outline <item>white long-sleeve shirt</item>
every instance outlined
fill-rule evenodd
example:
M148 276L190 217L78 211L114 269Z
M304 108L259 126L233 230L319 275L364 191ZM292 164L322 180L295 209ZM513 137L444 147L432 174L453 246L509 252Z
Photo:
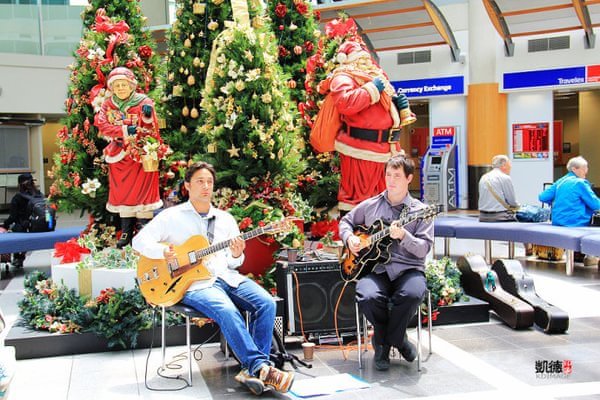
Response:
M168 208L157 215L133 238L132 247L146 257L154 259L164 259L164 251L168 248L168 244L181 245L194 235L201 235L207 238L208 221L214 217L214 235L211 245L228 240L240 235L238 225L231 214L211 206L206 216L201 216L194 208L190 201ZM217 278L221 278L231 286L236 287L246 278L236 270L244 262L244 255L234 259L228 246L226 248L213 254L203 261L204 264L214 277L212 279L195 282L189 287L188 291L203 289L212 285Z

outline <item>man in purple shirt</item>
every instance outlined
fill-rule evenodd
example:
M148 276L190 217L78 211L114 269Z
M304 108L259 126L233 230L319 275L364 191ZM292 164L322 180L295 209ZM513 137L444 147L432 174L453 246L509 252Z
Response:
M407 361L412 362L416 357L416 348L408 341L406 330L409 320L415 313L426 291L427 287L424 269L425 259L431 248L433 241L433 222L423 220L415 220L402 227L393 221L398 220L402 211L407 207L409 215L427 206L410 196L408 187L414 176L414 162L401 155L392 157L386 164L385 173L386 190L379 194L362 202L342 218L339 225L341 238L352 253L357 254L361 249L361 239L353 233L358 225L370 226L379 219L390 226L390 258L387 264L377 264L369 274L359 280L356 287L356 298L361 310L374 327L373 345L375 352L374 364L377 370L387 370L390 364L389 353L392 346L396 347Z

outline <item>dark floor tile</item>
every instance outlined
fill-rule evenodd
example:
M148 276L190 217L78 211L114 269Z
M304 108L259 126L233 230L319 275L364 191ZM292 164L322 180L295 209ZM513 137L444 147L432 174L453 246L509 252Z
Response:
M536 354L539 360L570 360L575 363L582 363L595 362L600 366L600 341L597 345L592 347L585 344L572 344L558 348L546 348L536 349Z
M466 393L493 389L493 387L487 383L467 374L462 371L455 371L453 372L449 372L443 375L429 375L425 374L420 376L417 382L420 388L424 389L430 396L439 395L445 395L457 393Z
M507 341L497 337L486 337L484 338L478 338L450 341L450 343L469 353L479 353L493 351L509 350L516 351L520 348Z
M484 337L493 336L493 334L489 331L480 329L480 325L463 325L461 326L447 326L435 327L433 331L433 335L440 337L445 340L449 341L459 339L463 339L480 338Z

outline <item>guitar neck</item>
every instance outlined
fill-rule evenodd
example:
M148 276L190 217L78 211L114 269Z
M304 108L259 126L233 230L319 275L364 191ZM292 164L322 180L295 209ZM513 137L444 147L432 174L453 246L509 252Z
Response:
M396 223L400 223L400 226L404 226L414 221L422 218L428 214L432 216L439 212L439 206L436 206L438 211L433 211L428 208L418 211L413 215L393 221L392 224ZM384 238L390 234L390 228L389 226L371 235L371 239L374 243Z
M226 248L229 247L233 239L228 239L205 248L201 250L195 251L197 258L202 258ZM269 227L261 227L242 234L238 236L244 240L248 240L261 235L269 231Z

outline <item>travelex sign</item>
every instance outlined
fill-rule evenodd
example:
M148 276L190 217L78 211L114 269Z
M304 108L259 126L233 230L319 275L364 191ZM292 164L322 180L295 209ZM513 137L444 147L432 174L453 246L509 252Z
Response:
M408 97L426 97L446 95L459 95L464 94L464 76L452 76L454 77L432 78L415 80L395 81L391 82L395 90L403 93Z
M578 85L589 83L600 82L600 65L591 65L587 66L581 66L542 70L505 73L503 76L503 86L504 90L550 86Z

